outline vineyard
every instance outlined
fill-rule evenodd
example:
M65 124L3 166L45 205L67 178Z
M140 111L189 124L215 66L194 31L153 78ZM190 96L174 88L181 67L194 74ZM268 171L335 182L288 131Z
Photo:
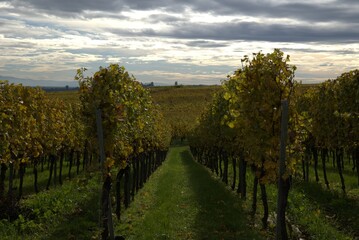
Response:
M311 86L304 86L295 81L296 68L280 49L268 54L259 53L244 57L239 68L218 86L181 86L145 88L123 67L113 64L88 77L86 69L78 69L75 79L79 82L79 92L59 93L47 93L39 88L30 88L1 81L0 150L0 235L5 239L244 239L359 239L359 70L343 73L335 79Z
M320 181L318 171L320 154L323 177L321 181L325 183L327 189L331 188L327 175L327 161L332 157L332 170L336 170L340 180L340 189L345 198L348 194L343 173L345 168L356 171L356 180L351 179L350 194L357 200L357 192L359 181L358 163L359 159L358 139L359 135L358 121L359 99L359 71L354 71L343 74L334 80L330 80L310 89L302 95L296 94L297 84L294 79L295 66L289 65L289 57L284 57L282 52L276 50L271 54L254 54L252 61L248 57L242 58L243 67L239 69L222 84L222 90L215 95L213 102L205 113L201 116L199 125L193 132L190 138L191 150L197 161L208 167L219 176L225 184L229 184L229 170L231 166L233 177L231 187L234 191L236 187L237 164L239 165L237 191L243 200L247 198L247 168L249 168L253 178L251 214L255 215L257 208L257 190L259 185L263 209L262 225L263 229L268 229L269 207L267 189L267 185L279 183L278 188L276 227L278 239L288 239L285 211L288 200L289 188L301 178L308 183L310 172L310 164L314 169L316 182ZM283 102L289 105L288 122L288 138L284 152L286 159L284 169L279 169L279 163L282 144L281 137L282 132L281 125L284 111ZM345 223L343 227L350 225L358 226L357 218L353 217L349 221L342 219ZM356 237L358 237L358 228L354 227ZM358 204L353 204L354 209L358 209Z
M44 169L44 164L49 165L48 169L49 175L45 190L50 188L51 184L63 184L64 159L68 166L68 178L72 178L72 167L76 168L77 175L81 167L83 171L95 163L100 161L102 179L103 184L101 198L103 231L102 235L105 240L109 234L108 227L111 216L110 192L113 179L112 175L116 175L116 208L114 212L120 218L121 208L121 191L124 195L124 204L127 208L135 194L143 185L151 174L164 160L171 139L169 125L164 122L162 115L154 106L148 93L124 68L117 65L111 65L107 68L102 68L92 77L84 77L85 68L79 70L76 77L80 85L80 104L67 105L60 101L49 99L42 90L23 87L2 82L1 89L2 124L1 135L2 139L1 152L1 171L0 194L2 218L12 220L16 219L22 210L17 201L22 198L24 177L26 169L32 169L34 176L33 184L35 193L39 193L38 178L38 168ZM19 176L19 188L14 187L14 180L17 172ZM8 175L8 191L5 191L5 181L7 171ZM38 217L42 215L41 209L37 209ZM99 126L104 130L98 133ZM121 188L121 181L125 182Z

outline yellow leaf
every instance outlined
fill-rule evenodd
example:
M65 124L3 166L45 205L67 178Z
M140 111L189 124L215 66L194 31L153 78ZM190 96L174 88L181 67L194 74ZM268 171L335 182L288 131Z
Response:
M115 160L113 158L109 157L107 157L105 162L105 166L109 168L113 166L115 162Z
M231 94L227 92L226 92L223 97L224 97L225 100L229 100L231 98Z
M226 124L231 128L234 128L235 126L234 122L233 121Z

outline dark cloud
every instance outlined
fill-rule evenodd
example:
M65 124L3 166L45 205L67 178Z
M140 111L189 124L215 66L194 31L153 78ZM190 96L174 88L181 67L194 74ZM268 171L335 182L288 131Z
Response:
M173 31L159 32L149 28L129 32L116 30L120 35L125 34L139 36L159 36L188 39L225 40L249 40L283 42L331 42L335 41L344 42L357 42L359 38L358 26L359 22L359 0L339 0L324 4L314 3L279 3L267 0L260 1L250 0L208 0L204 1L196 0L78 0L10 0L11 4L16 7L13 11L19 11L16 6L25 7L29 9L35 8L34 12L44 11L49 14L89 19L105 17L119 19L126 19L130 18L121 14L125 10L145 10L156 9L169 13L153 14L142 21L155 24L163 22L172 27ZM247 16L265 18L266 22L262 23L256 22L231 22L216 24L202 24L189 22L186 18L185 9L191 9L200 13L210 13L217 17L227 15L243 17ZM212 47L221 46L216 44L212 46L207 43L201 45L192 43L199 47ZM283 23L270 23L272 18L283 19ZM334 27L319 27L318 23L332 24ZM286 19L292 19L303 23L291 23ZM348 27L338 27L338 22Z
M62 1L54 0L13 0L9 1L15 5L32 7L41 10L53 12L55 14L61 12L80 13L85 10L102 11L107 11L111 12L122 9L121 1L111 0L89 0L91 1L83 0L60 0Z
M288 4L280 6L275 13L281 17L292 18L305 21L326 22L342 22L357 23L359 19L357 11L352 11L359 6L357 1L356 5L340 5L339 3L327 4Z
M138 31L129 31L116 29L112 29L111 31L120 35L142 36L163 37L186 39L227 40L242 40L280 42L339 42L348 43L357 42L359 38L359 30L351 28L327 28L305 25L298 26L298 25L275 24L250 22L227 22L229 23L211 24L202 24L188 23L180 26L178 25L170 31L156 31L152 29L145 29Z
M116 19L121 20L125 20L129 18L121 13L106 12L102 11L89 11L91 12L87 12L81 13L78 17L86 19L106 18Z
M147 19L143 19L146 21L152 23L156 23L163 22L171 24L174 23L182 22L185 20L181 17L177 17L172 15L166 14L151 14Z
M270 2L268 1L236 1L230 0L218 1L214 0L211 4L205 4L196 6L199 11L209 11L215 14L242 15L257 17L282 18L292 19L304 21L327 22L337 21L342 22L359 22L359 17L355 9L359 9L359 1L349 4L350 3L345 4L340 1L329 4L322 4L314 3L310 4L306 3L284 3L280 4L275 1Z
M182 13L184 9L189 8L199 12L210 12L216 15L241 15L257 17L286 18L306 21L325 22L335 21L352 23L359 22L359 1L355 0L339 0L324 4L314 3L291 3L289 0L288 3L279 3L276 1L232 0L207 0L205 1L199 0L119 0L49 0L10 0L13 5L26 6L53 13L54 14L60 14L71 13L75 15L87 10L96 11L102 11L116 13L126 10L132 9L137 10L146 10L159 9L170 12L177 13Z
M337 2L338 4L342 3L347 4L358 5L358 1L356 0L342 0Z

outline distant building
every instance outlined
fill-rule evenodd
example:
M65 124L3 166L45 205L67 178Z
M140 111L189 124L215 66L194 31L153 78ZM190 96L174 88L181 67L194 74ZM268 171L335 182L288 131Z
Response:
M154 82L150 82L152 83L141 83L143 87L154 87Z

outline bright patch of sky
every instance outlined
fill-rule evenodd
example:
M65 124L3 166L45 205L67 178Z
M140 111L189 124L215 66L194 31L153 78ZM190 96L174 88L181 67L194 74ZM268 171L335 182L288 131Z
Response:
M173 85L175 81L181 84L218 84L241 65L240 59L244 56L261 51L265 53L272 52L274 48L279 48L291 57L291 63L297 66L296 80L308 83L317 82L336 77L343 72L359 68L359 0L340 0L262 1L244 0L240 1L226 0L191 1L185 0L168 1L154 0L143 1L135 0L80 0L76 1L38 0L12 0L6 1L0 0L0 50L2 54L0 61L0 77L4 76L42 80L73 80L77 68L84 67L88 68L91 75L101 66L105 67L111 63L118 63L122 65L140 81Z

